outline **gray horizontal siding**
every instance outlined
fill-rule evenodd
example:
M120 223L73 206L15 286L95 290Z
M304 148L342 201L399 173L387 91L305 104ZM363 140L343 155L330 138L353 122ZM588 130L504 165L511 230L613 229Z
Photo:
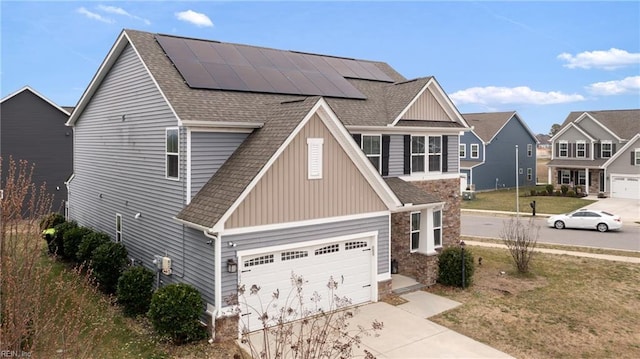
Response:
M448 152L447 163L448 169L448 173L455 173L459 172L459 136L448 136L448 148L446 149Z
M198 132L191 132L191 196L193 197L231 155L244 140L249 135L244 133Z
M207 240L202 233L186 228L172 219L184 205L186 186L186 129L180 130L180 181L165 179L165 128L177 126L177 120L132 49L127 47L103 81L77 122L75 128L75 139L74 178L70 185L69 198L69 216L80 224L115 236L115 214L120 213L123 217L123 241L131 257L142 262L147 268L154 268L152 261L155 255L167 255L172 259L173 275L168 276L161 275L162 283L184 282L192 284L198 288L207 302L213 303L213 248L205 244ZM133 219L136 213L143 214L139 219Z
M404 142L403 135L390 135L389 158L389 176L391 177L404 176Z
M378 241L376 247L378 259L377 269L379 274L389 272L389 215L353 220L298 227L286 229L274 230L234 235L223 235L222 243L232 242L236 243L237 247L222 246L222 263L226 263L228 259L236 257L236 251L254 249L329 238L371 231L378 231ZM231 274L223 270L222 275L222 297L235 293L237 288L237 273Z

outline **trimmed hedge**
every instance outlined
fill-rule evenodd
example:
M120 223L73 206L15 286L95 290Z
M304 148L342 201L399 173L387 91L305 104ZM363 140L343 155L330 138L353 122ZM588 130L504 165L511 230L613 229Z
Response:
M134 316L146 313L149 309L153 292L154 273L142 266L135 266L127 269L123 272L118 281L117 288L117 297L118 303L122 306L124 314L128 316Z
M72 261L77 262L78 260L77 256L78 248L84 237L88 235L93 232L91 229L84 227L74 227L64 232L63 237L64 258Z
M63 238L65 233L70 230L79 227L75 221L70 221L68 222L64 222L59 224L54 227L55 233L51 239L48 243L48 249L50 254L55 254L62 258L67 258L64 251L64 242Z
M84 263L90 265L92 257L92 252L98 247L103 244L111 242L110 236L103 232L97 232L93 231L84 237L79 245L76 253L76 257L79 263Z
M206 337L206 332L199 322L199 318L203 310L204 303L198 290L190 285L181 283L179 284L171 284L158 289L153 295L148 313L148 316L152 323L154 328L158 334L170 337L176 345L202 339Z
M452 246L444 249L439 256L439 269L438 282L445 285L462 287L462 249L458 246ZM465 248L464 252L465 272L465 288L472 284L474 271L475 271L473 254L471 250Z
M126 248L120 243L110 241L97 247L92 253L91 263L92 273L94 277L97 281L100 289L107 294L111 294L115 293L119 277L125 269L128 262L128 254Z

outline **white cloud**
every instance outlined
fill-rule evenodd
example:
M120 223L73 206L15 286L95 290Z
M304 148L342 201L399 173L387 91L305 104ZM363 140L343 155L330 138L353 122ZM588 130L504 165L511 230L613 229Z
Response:
M149 20L132 14L128 12L122 8L113 6L98 5L98 9L104 12L109 13L125 16L126 16L133 19L139 20L143 22L147 25L150 25L151 23Z
M624 50L613 48L607 50L587 51L574 55L567 53L558 54L558 59L568 62L562 66L572 69L579 68L585 69L598 68L606 70L612 70L623 67L636 64L640 64L640 53L630 53Z
M628 77L622 80L618 80L594 83L588 86L587 85L587 90L593 94L598 95L616 95L628 93L640 93L640 76L635 76L631 77Z
M214 26L212 22L208 16L202 13L198 13L191 10L184 11L175 13L177 19L184 21L189 22L199 27L212 27Z
M101 15L90 11L83 7L80 7L75 11L85 16L90 19L96 20L107 23L114 23L114 20L104 17Z
M514 88L489 86L487 87L475 87L455 92L449 96L457 105L466 104L480 104L484 105L505 104L531 104L542 105L563 103L581 101L585 100L584 96L577 94L567 94L555 91L545 92L535 91L526 86L512 87Z

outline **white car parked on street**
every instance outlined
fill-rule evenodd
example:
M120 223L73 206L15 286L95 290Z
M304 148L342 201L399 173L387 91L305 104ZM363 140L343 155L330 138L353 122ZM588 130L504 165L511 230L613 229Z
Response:
M615 215L607 212L599 210L580 209L573 212L566 214L555 215L548 218L547 223L549 227L553 227L557 229L569 228L588 229L596 229L601 232L605 232L609 230L618 230L622 228L622 222L620 216Z

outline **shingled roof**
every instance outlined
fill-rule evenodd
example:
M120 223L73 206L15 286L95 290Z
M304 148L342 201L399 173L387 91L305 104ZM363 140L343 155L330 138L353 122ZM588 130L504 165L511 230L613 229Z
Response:
M177 215L178 219L210 228L217 223L281 146L287 138L318 101L320 97L309 97L302 100L277 103L269 105L267 112L264 118L265 122L262 128L254 130L241 145L202 188L185 208Z
M386 183L403 205L410 204L416 205L440 203L442 200L418 187L397 177L384 178Z
M474 128L473 132L485 143L489 142L506 123L509 120L516 114L513 110L509 112L474 113L461 114L468 124Z
M568 124L576 121L582 115L586 112L588 114L610 130L617 136L622 139L630 139L636 134L640 133L640 109L630 109L626 110L613 110L591 111L581 111L571 112L563 122L561 130L565 128Z

